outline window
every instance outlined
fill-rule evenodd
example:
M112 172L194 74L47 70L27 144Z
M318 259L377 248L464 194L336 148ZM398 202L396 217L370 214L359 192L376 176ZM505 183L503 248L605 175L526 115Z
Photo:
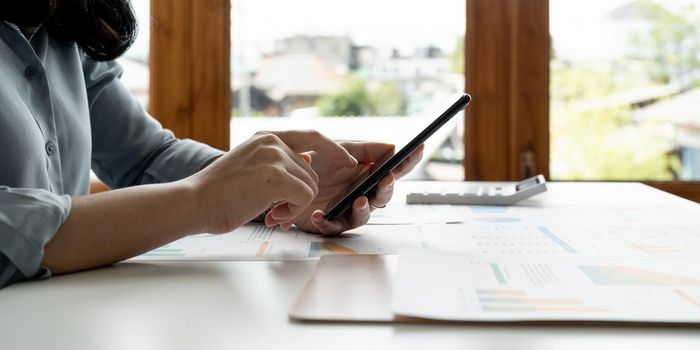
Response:
M697 18L694 6L698 1L682 0L655 2L626 0L575 2L559 0L511 0L507 1L469 0L467 4L467 89L475 95L467 116L466 178L472 180L517 180L534 173L541 173L556 180L641 180L653 186L693 200L700 200L700 183L693 174L692 152L685 152L682 145L693 146L687 141L697 119L688 113L696 110L694 98L682 98L680 104L690 104L664 118L660 113L694 87L697 68L689 68L697 62ZM609 24L616 18L625 18L627 25ZM664 24L666 33L654 27L653 20ZM677 67L660 75L674 63Z
M434 103L464 89L464 60L465 0L446 0L438 7L428 2L409 2L394 0L362 0L339 2L308 0L285 2L269 0L240 0L232 3L232 109L231 145L239 144L257 130L269 130L311 128L317 129L335 139L368 139L403 144L425 126L435 116L422 114ZM421 178L463 179L463 120L456 118L426 144L431 162L424 163Z
M593 0L582 2L550 0L550 26L552 41L550 103L551 154L550 173L553 179L597 180L700 180L700 6L700 0L657 1L643 0Z
M247 139L255 130L317 127L337 138L355 138L350 131L369 117L388 120L386 124L371 123L390 137L407 125L408 116L385 117L387 110L364 112L365 117L330 117L320 111L322 96L278 103L289 89L274 87L256 71L263 59L282 51L304 50L325 53L349 52L353 58L344 70L331 60L332 75L347 78L387 77L401 74L399 65L377 65L374 70L360 69L361 64L375 57L367 42L388 32L398 48L396 57L433 47L450 56L455 67L465 66L466 88L474 97L461 130L454 136L444 138L429 158L457 160L464 157L463 177L454 175L449 178L475 180L516 180L539 172L558 180L665 179L645 183L700 201L700 181L684 180L697 178L696 117L691 114L666 113L676 104L691 104L682 111L696 111L693 95L684 94L693 90L697 75L687 69L697 64L692 53L698 40L683 40L698 34L694 8L682 8L699 0L671 0L658 3L660 12L645 19L634 19L622 30L603 29L616 12L624 18L630 8L656 6L644 1L622 0L596 0L581 4L559 0L467 0L418 5L391 0L323 3L306 0L290 3L283 2L242 0L232 3L228 0L152 0L150 111L178 136L197 139L223 149ZM662 15L681 38L656 42L673 43L687 58L654 56L649 43L650 22ZM658 61L668 59L677 68L664 74ZM369 28L366 43L352 28ZM456 40L452 46L438 44L461 37L467 31L466 41ZM404 27L422 29L415 35L408 35ZM403 11L408 6L425 6L421 11ZM466 147L460 145L459 132L465 132ZM454 28L452 35L438 34L446 27ZM401 49L407 41L415 46L413 51ZM408 104L400 105L404 115L411 114ZM328 43L327 38L349 38L351 43L341 40ZM448 76L461 79L451 66ZM365 92L377 86L364 82ZM679 15L686 16L690 23L675 19ZM591 53L602 51L608 56L602 58ZM436 174L451 174L442 169ZM368 138L363 131L358 138ZM235 17L231 28L230 14Z

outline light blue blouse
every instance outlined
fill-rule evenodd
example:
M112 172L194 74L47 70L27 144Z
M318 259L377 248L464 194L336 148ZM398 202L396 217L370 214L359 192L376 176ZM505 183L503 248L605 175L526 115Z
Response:
M16 26L0 21L0 287L22 280L50 276L50 271L40 265L44 247L70 214L71 197L88 194L90 168L112 189L142 184L174 181L192 175L222 152L192 140L177 140L143 109L119 80L122 70L116 62L99 62L89 59L73 44L65 44L54 40L41 28L28 40Z

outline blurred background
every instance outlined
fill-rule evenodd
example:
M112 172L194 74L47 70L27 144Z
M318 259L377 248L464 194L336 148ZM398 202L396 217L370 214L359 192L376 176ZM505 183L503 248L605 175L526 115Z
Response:
M336 139L374 139L401 144L425 126L430 118L429 107L458 91L465 91L465 37L467 30L466 0L439 0L435 2L410 2L394 0L363 0L343 1L299 0L292 2L269 0L237 0L231 2L231 80L230 146L238 145L257 130L316 128ZM700 0L591 0L583 2L552 0L548 1L551 44L549 80L549 177L554 180L633 180L692 181L700 178ZM429 158L413 178L445 180L464 180L464 122L457 118L428 144ZM123 81L146 106L149 101L150 0L133 0L142 27L137 42L120 61L125 69Z

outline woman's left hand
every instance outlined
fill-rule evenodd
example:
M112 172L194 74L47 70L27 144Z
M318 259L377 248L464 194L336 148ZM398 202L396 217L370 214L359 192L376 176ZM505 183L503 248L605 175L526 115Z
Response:
M266 225L271 226L278 225L285 230L295 224L300 228L308 232L320 233L326 235L335 235L367 223L371 213L374 209L383 207L392 199L394 181L408 174L419 162L423 154L423 144L390 173L379 182L376 189L372 195L359 197L353 202L352 209L331 221L326 220L324 216L326 211L351 190L357 179L388 153L394 153L394 146L389 144L370 142L339 142L358 161L358 165L354 167L345 167L315 152L311 152L303 156L306 160L311 162L311 167L318 175L319 179L317 196L302 214L294 218L274 218L274 211L268 214L265 219Z

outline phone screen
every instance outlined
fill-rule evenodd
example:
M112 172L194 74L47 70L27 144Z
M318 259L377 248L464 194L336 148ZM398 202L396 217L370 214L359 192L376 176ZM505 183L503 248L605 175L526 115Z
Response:
M324 217L328 220L332 220L342 214L352 206L352 204L358 197L366 195L373 191L379 181L403 161L424 142L448 121L467 106L472 99L467 93L459 93L452 96L447 102L447 106L440 111L440 115L406 145L394 155L388 154L373 165L371 169L362 176L356 181L357 185L331 209Z

